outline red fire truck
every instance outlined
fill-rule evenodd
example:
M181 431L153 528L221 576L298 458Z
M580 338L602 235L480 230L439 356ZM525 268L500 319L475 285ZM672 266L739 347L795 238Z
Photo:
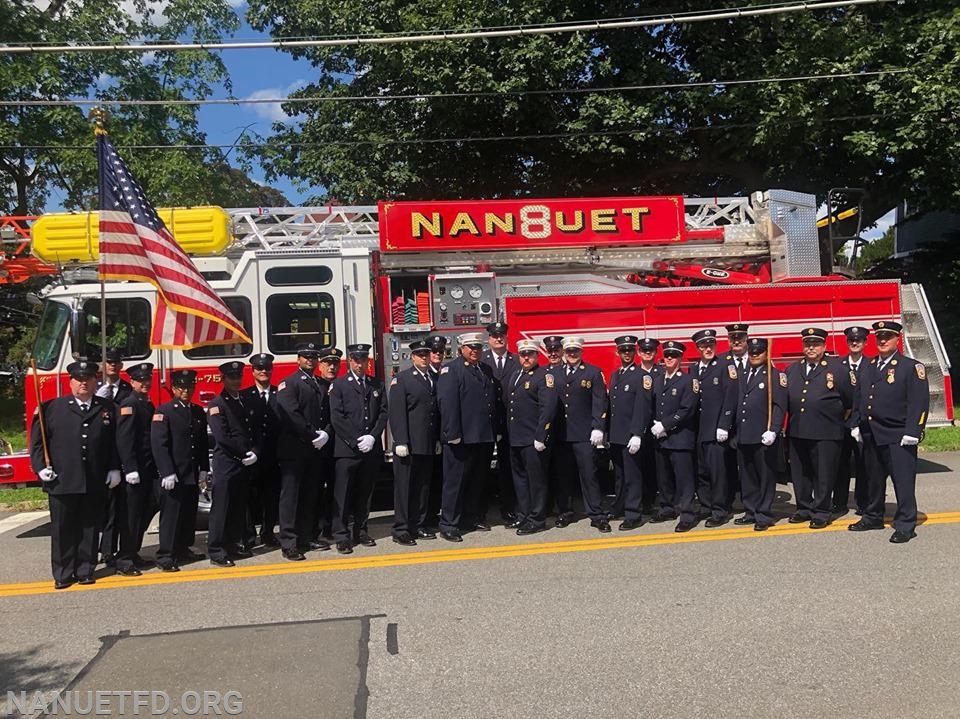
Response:
M502 318L509 323L511 347L518 339L577 334L586 338L585 359L609 371L618 364L611 339L626 332L688 342L696 329L748 322L751 335L772 338L774 360L781 365L800 355L799 329L812 324L829 329L828 351L844 353L843 328L890 317L904 323L903 350L926 364L931 390L930 426L953 421L948 360L921 287L894 281L854 281L831 273L832 252L821 251L814 195L774 190L734 198L633 197L480 201L384 202L380 206L240 209L198 208L167 210L165 220L200 269L248 331L255 343L181 350L151 350L148 341L156 294L150 284L107 282L104 318L96 269L96 214L42 216L33 226L33 254L56 270L41 295L44 305L34 351L39 372L25 379L26 415L32 415L37 389L43 400L67 392L66 364L100 346L100 322L107 322L108 344L122 349L126 364L148 360L155 364L154 401L168 399L170 371L186 367L198 370L197 401L207 403L218 390L218 365L228 358L244 359L259 351L274 354L277 379L295 368L295 346L304 340L341 348L361 341L374 345L373 370L387 378L408 364L407 343L429 334L457 335ZM24 455L0 457L0 482L26 482L35 480Z

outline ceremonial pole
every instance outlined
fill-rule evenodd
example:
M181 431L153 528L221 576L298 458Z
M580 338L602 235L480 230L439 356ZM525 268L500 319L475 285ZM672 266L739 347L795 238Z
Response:
M106 307L105 280L100 273L100 327L101 333L100 358L101 374L103 371L106 360L107 341L106 334ZM105 136L107 132L104 126L109 117L109 113L101 107L94 107L89 114L89 118L94 122L94 137ZM102 193L98 193L98 210L102 212ZM99 255L99 247L102 246L98 222L98 257Z

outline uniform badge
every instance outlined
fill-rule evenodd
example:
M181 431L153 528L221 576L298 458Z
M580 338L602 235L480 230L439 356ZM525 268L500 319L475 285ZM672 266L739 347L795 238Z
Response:
M372 392L372 396L375 398L379 397L379 390L375 390Z
M825 373L826 382L826 386L828 390L832 390L834 387L834 375L830 372Z
M677 394L677 389L675 388L671 388L671 394L672 396L676 396Z
M652 389L652 377L646 374L643 378L643 389L648 390Z
M786 375L782 373L780 373L779 378L779 382L781 387L786 388L788 387L788 380Z
M923 380L925 379L925 367L922 363L918 363L915 365L915 369L918 379Z
M152 421L157 422L163 422L164 420L164 415L160 413L158 413L153 415L152 420Z
M445 366L440 369L440 375L447 374L449 370L449 367Z
M134 412L133 407L127 406L125 407L121 407L119 412L121 416L133 415Z
M529 390L530 388L530 383L529 381L525 381L523 387L524 390Z
M588 389L592 389L592 381L590 380L581 380L581 387Z
M700 383L698 379L694 378L692 381L692 390L695 394L700 392ZM676 394L676 389L674 389L672 394ZM719 378L715 378L716 381Z
M731 380L736 380L738 376L736 366L731 363L728 367L728 375Z
M628 384L626 384L623 389L625 393L626 392L629 392L630 385Z
M895 384L895 370L892 368L888 368L887 373L886 380L888 384Z
M278 386L278 391L281 391L285 389L286 385L285 381L281 381Z
M106 426L110 424L111 417L109 411L104 410L101 414L101 420L102 424Z
M856 386L857 382L856 374L852 369L849 373L850 381L851 386Z
M719 377L714 377L713 380L713 384L716 385L714 386L719 385Z
M208 415L211 416L215 416L220 414L220 410L219 407L213 406L215 407L210 407L208 410Z
M550 373L546 373L544 376L546 387L550 388L554 388L554 376Z

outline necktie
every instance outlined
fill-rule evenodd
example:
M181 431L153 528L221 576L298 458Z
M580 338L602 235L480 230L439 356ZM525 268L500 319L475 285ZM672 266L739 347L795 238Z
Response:
M420 373L423 379L427 382L429 387L433 390L433 381L431 377L427 374L422 372Z
M268 404L269 398L269 392L264 390L261 394L262 400L264 404Z
M89 404L87 403L81 403L80 406L82 412L86 413L89 409Z
M572 376L574 369L573 367L568 365L566 369L566 373L568 377Z
M756 374L756 370L752 367L748 375L747 382L749 383L753 379Z
M497 362L498 372L502 372L503 370L504 364L504 360L503 356L499 356L501 357L497 357Z
M814 365L808 364L807 365L806 375L809 376L812 371L814 367Z
M706 369L704 365L700 364L698 367L698 377L702 377L705 372L705 368Z

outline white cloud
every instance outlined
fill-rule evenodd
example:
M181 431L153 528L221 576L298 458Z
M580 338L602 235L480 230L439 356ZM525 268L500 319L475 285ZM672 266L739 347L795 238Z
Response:
M896 210L891 208L885 215L878 219L875 227L865 231L861 234L866 240L871 241L881 238L895 221Z
M286 98L293 92L305 86L307 81L301 79L297 79L285 87L274 87L264 88L253 92L242 99L251 100L259 100L279 98ZM272 122L289 122L293 119L282 110L280 103L259 103L241 106L252 111L255 115Z

